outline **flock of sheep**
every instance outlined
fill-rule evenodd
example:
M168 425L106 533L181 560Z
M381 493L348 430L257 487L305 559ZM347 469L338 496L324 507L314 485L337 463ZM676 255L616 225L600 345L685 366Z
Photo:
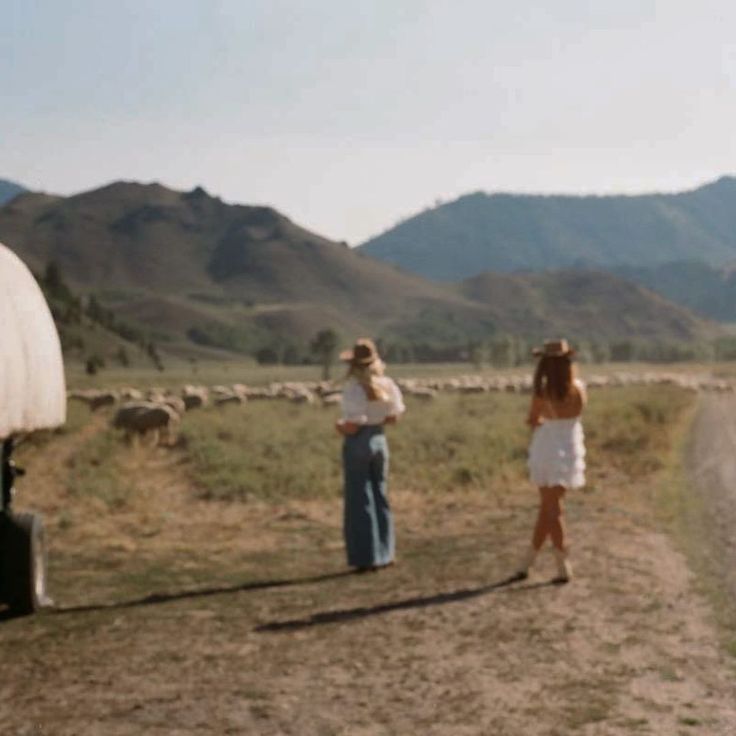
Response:
M187 411L212 406L241 405L254 400L285 400L293 403L326 406L338 404L341 397L340 386L329 382L287 382L258 387L241 384L219 385L211 387L187 385L177 392L161 388L154 388L144 391L133 388L110 390L77 390L69 393L69 398L86 403L92 411L105 407L116 407L112 420L112 426L123 431L128 440L153 433L155 442L170 444L174 442L179 421ZM397 380L405 395L421 400L430 400L440 392L453 392L464 394L500 392L530 393L532 384L530 375L498 375L494 376L466 375L461 377L424 379L416 378ZM732 392L735 388L729 381L704 374L657 372L636 373L631 372L589 376L585 379L589 388L637 385L676 385L688 390L701 391Z
M220 385L211 387L186 385L179 392L161 388L154 388L144 391L131 387L107 390L91 389L70 391L67 398L85 403L93 411L106 407L117 407L111 421L113 427L124 431L127 440L153 433L156 443L169 444L174 442L179 421L186 412L210 406L243 405L249 400L268 399L284 399L294 403L331 405L340 401L341 392L330 384L323 383L286 383L272 384L268 387L251 387L244 384Z

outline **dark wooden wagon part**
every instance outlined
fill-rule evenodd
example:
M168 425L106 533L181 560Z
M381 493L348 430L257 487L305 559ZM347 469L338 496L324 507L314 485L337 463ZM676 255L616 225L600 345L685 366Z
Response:
M38 430L56 427L64 423L66 416L66 396L63 363L58 335L50 312L39 286L26 266L8 249L0 243L0 330L2 334L2 351L0 355L0 600L16 615L30 614L51 603L47 593L46 546L42 521L39 514L14 510L15 479L25 473L13 463L12 454L19 438Z

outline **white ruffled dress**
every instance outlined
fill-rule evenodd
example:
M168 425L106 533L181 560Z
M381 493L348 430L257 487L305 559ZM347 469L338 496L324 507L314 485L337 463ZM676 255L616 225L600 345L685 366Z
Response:
M531 481L536 485L542 487L563 486L569 489L576 489L585 485L586 454L583 427L580 417L566 419L545 418L542 424L534 429L529 451L528 464Z

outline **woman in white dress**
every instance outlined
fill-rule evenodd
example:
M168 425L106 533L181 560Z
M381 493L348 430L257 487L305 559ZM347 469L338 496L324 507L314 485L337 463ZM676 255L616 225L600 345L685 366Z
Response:
M567 490L582 487L585 483L585 448L581 415L587 400L584 384L578 379L572 359L575 354L565 339L545 342L543 348L535 350L534 354L539 358L534 376L532 400L527 422L533 429L528 461L531 480L540 488L540 505L530 547L517 573L518 578L526 578L538 552L549 536L552 543L558 569L555 582L568 582L572 576L563 512L563 498Z
M360 572L373 571L393 563L395 548L394 524L388 498L388 467L389 453L383 426L396 422L405 409L400 390L394 381L384 374L384 365L372 340L361 337L352 349L342 352L339 358L349 364L348 374L342 397L342 417L337 421L336 428L343 436L344 510L344 533L348 565Z

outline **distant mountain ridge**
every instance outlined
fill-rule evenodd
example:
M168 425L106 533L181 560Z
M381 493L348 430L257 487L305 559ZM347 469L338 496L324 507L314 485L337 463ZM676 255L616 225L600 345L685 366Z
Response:
M494 194L474 193L416 215L360 246L359 251L426 277L441 281L456 281L488 271L506 272L568 268L589 268L610 269L628 266L652 266L675 261L697 260L716 266L736 259L736 177L724 177L714 182L691 191L675 194L653 194L630 196L573 196Z
M12 199L19 194L27 190L21 185L11 181L0 179L0 206L1 206Z
M119 182L66 198L27 191L0 208L0 240L13 249L38 273L53 262L77 294L93 294L125 324L147 332L158 345L182 355L208 354L215 350L286 355L292 360L308 354L309 341L320 329L334 328L347 340L361 333L381 337L387 344L423 346L461 346L511 332L534 340L567 331L581 339L607 341L654 335L660 340L689 341L711 338L715 328L645 289L627 283L611 274L589 273L576 276L579 288L570 288L570 275L487 275L477 283L437 284L303 229L271 207L228 204L198 187L188 192L174 191L156 183ZM627 306L627 319L614 318L622 302Z
M560 331L560 325L564 325L564 333L590 340L605 335L621 340L633 337L640 340L660 340L666 335L666 339L687 341L697 334L703 334L703 323L689 311L642 287L606 272L578 270L552 272L504 274L487 272L463 281L458 286L462 294L470 299L487 304L493 311L494 322L507 334L555 335Z
M671 301L680 304L702 317L722 322L736 322L736 263L730 263L723 266L714 266L697 261L682 261L646 267L627 266L616 269L616 273L621 277L655 291Z

